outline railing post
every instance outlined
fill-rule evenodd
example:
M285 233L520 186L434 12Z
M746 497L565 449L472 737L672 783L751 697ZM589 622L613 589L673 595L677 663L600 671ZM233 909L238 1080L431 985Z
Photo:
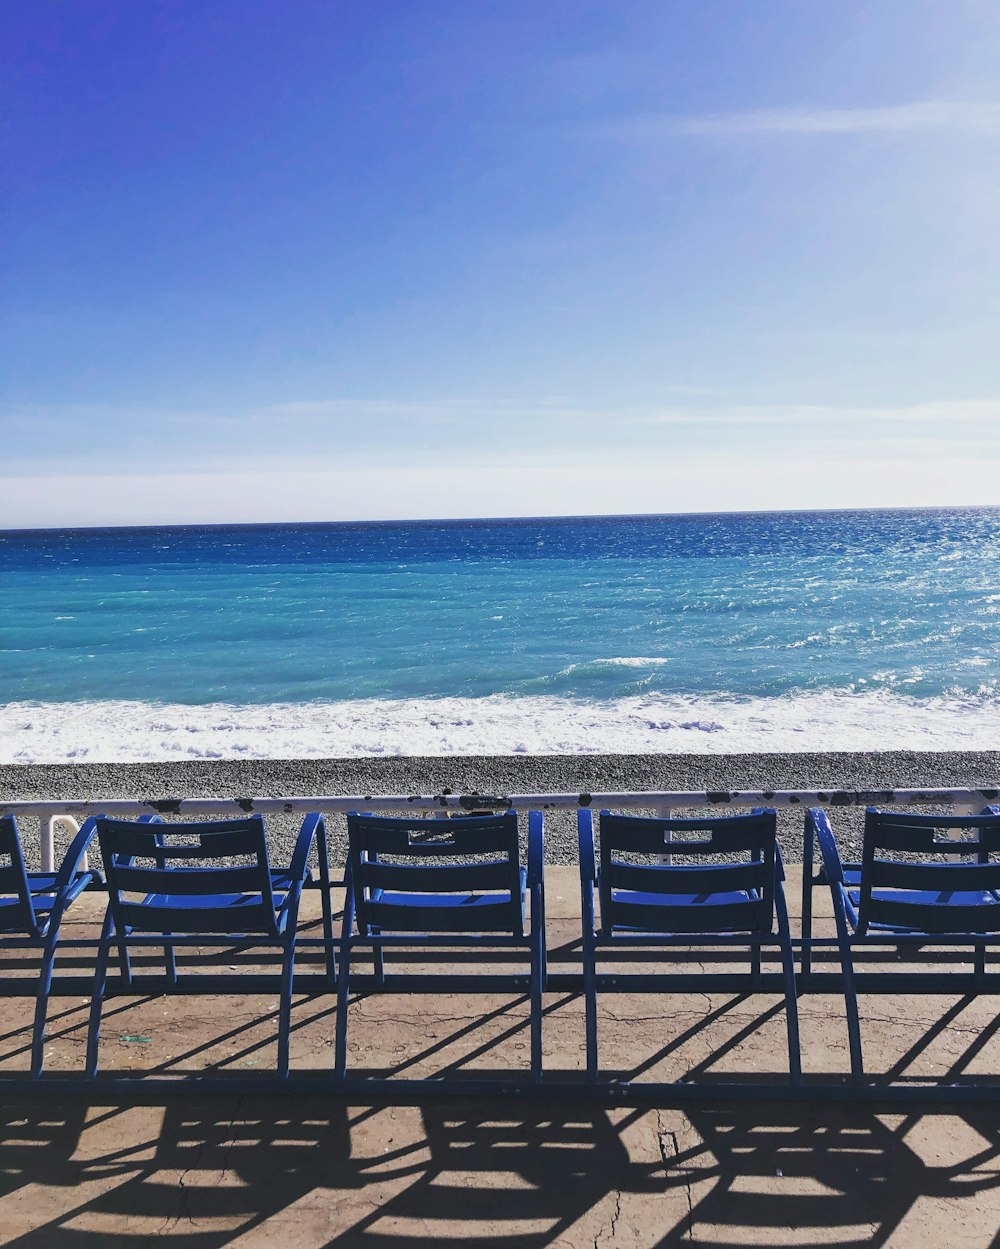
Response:
M955 813L959 815L965 815L972 816L978 814L980 809L981 804L963 803L959 803L955 805ZM963 841L963 830L959 829L951 829L947 831L948 840L955 841Z
M54 871L54 825L57 817L48 815L42 815L39 822L39 844L40 866L42 872L50 873Z
M69 827L71 836L75 836L81 826L74 817L62 814L40 816L39 844L40 870L46 873L55 872L55 857L54 834L56 823L63 823ZM89 870L89 858L85 853L81 865L83 870Z
M670 819L672 815L672 808L668 806L660 806L655 809L655 813L658 818ZM663 862L668 866L672 866L672 854L668 851L663 858ZM672 840L672 832L668 829L665 834L665 844L669 845Z

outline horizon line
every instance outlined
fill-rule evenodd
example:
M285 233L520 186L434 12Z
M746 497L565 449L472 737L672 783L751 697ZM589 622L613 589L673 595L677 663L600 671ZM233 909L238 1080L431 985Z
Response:
M1000 511L1000 503L911 505L875 507L855 507L730 509L697 511L625 513L621 512L510 516L424 517L385 519L365 519L262 521L162 522L158 523L31 526L0 528L0 536L11 534L137 531L170 529L305 528L430 525L454 526L468 524L513 523L534 523L546 521L639 520L677 519L716 516L768 516L893 513L976 511Z

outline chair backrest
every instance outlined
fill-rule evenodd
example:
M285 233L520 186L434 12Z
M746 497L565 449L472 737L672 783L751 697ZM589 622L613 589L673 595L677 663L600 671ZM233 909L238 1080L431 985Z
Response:
M502 932L523 936L523 916L517 818L515 813L430 820L383 817L351 812L347 817L350 862L359 933L369 935L372 928L387 932ZM462 899L486 893L497 900L467 906Z
M756 810L752 814L702 819L658 818L618 815L602 810L599 821L601 930L604 935L623 928L669 933L767 932L772 928L776 864L776 813L772 810ZM668 855L675 861L668 864L651 864L641 859ZM707 900L712 895L736 895Z
M107 882L111 910L119 936L129 927L139 932L190 933L276 933L276 920L263 818L257 815L241 819L196 823L142 823L98 817L96 823Z
M0 931L23 933L30 936L38 936L41 929L33 905L17 825L13 816L9 815L0 818Z
M1000 931L1000 814L964 816L882 812L872 808L866 811L857 926L861 933L870 925L882 925L932 933L975 933ZM939 833L957 832L961 839L941 839Z

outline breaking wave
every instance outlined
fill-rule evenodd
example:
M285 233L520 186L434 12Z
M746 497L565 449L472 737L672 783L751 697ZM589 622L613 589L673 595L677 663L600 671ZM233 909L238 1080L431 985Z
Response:
M111 700L87 702L18 702L5 705L0 721L0 763L145 762L206 759L285 759L408 756L622 753L707 754L903 750L995 750L1000 742L1000 699L990 693L919 698L884 690L867 692L814 691L769 698L742 698L724 695L639 695L600 702L550 696L326 701L261 705L207 704L198 706Z

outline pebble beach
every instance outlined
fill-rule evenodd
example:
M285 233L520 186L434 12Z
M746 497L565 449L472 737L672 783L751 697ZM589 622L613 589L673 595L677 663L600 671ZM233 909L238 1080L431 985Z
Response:
M653 756L631 755L345 758L340 759L195 761L134 764L108 763L0 766L0 803L22 800L53 802L110 799L162 799L182 797L285 797L335 795L432 795L444 793L509 796L514 794L809 789L858 791L900 788L1000 788L1000 750L973 752L867 752ZM577 860L574 812L549 812L546 822L546 861L554 865ZM780 836L787 862L801 859L802 811L787 807L779 811ZM298 821L280 816L267 819L275 863L288 857ZM857 850L863 808L839 807L833 823L849 854ZM335 865L343 861L345 850L343 819L334 815L330 821L331 857ZM30 820L21 832L28 860L37 860L37 834Z

